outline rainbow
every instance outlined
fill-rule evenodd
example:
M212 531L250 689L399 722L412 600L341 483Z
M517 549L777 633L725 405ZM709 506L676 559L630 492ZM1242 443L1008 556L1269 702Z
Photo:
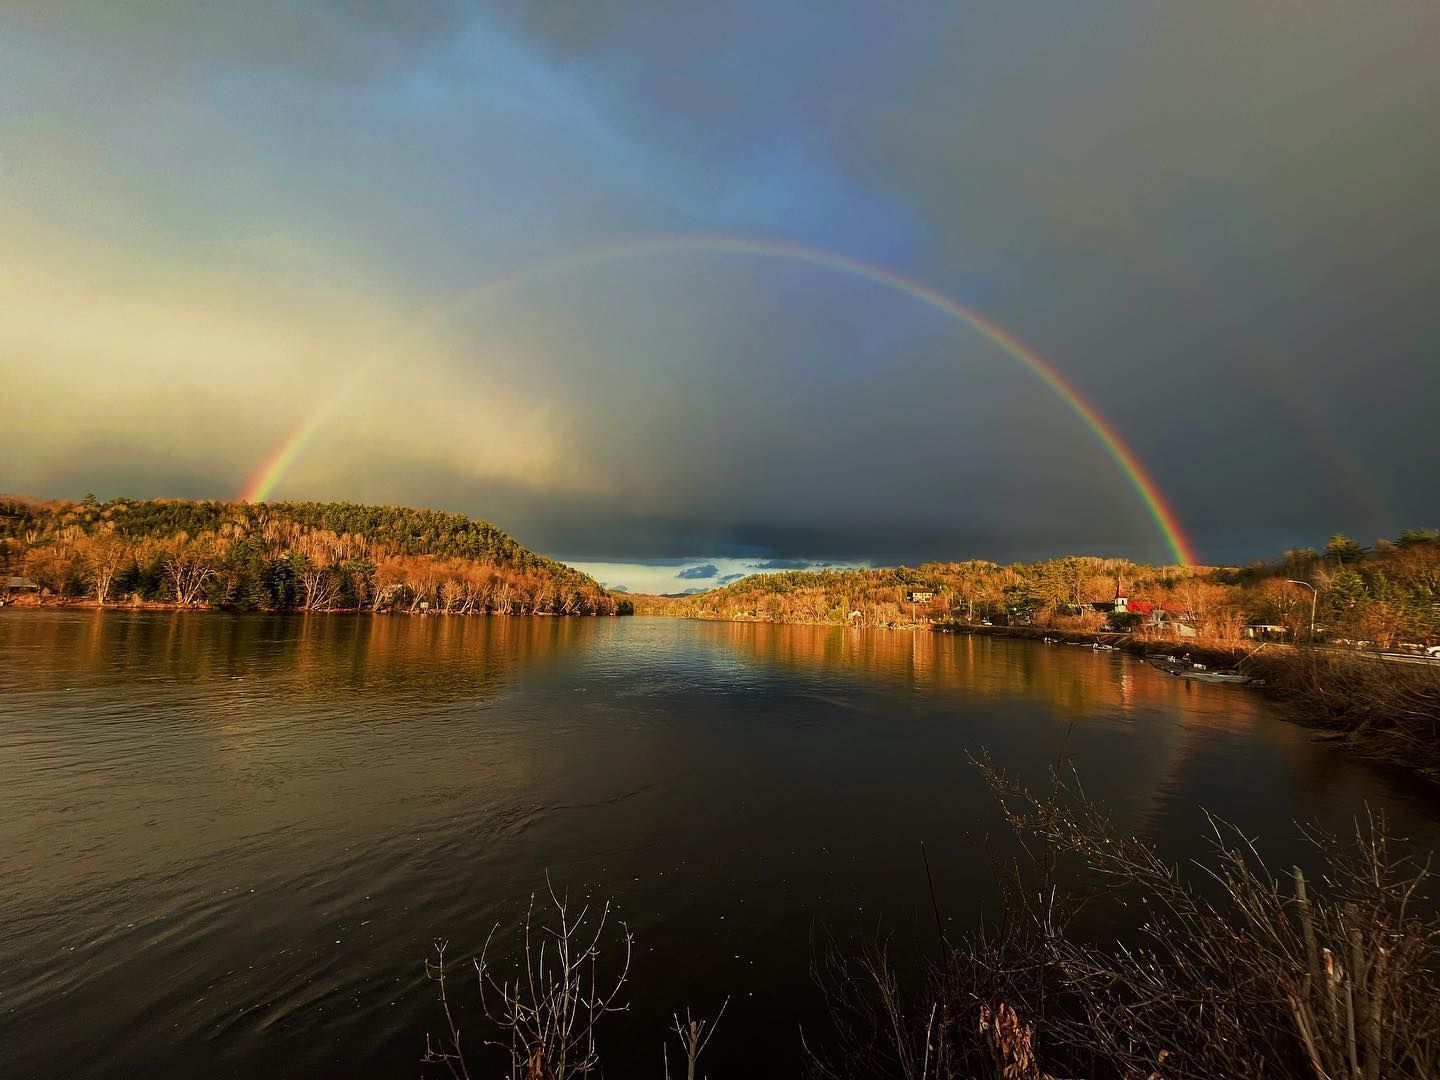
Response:
M786 241L721 235L678 235L600 247L540 261L504 277L489 280L447 301L421 325L428 327L475 301L556 274L617 261L674 254L730 254L790 260L833 271L889 288L970 327L1021 364L1051 389L1089 429L1134 489L1177 564L1192 565L1199 561L1175 514L1148 471L1120 434L1055 366L1013 334L978 311L961 304L933 288L907 275L835 252ZM333 397L319 404L255 471L240 497L248 501L264 501L337 405Z
M323 399L258 466L250 476L238 496L239 501L261 502L270 498L275 488L304 450L312 438L338 409L354 382L354 378L340 393Z

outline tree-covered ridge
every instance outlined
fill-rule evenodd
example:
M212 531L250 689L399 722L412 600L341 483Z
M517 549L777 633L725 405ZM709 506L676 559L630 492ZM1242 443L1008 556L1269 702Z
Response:
M1389 645L1440 641L1440 530L1416 529L1367 548L1342 535L1333 536L1324 550L1292 549L1279 558L1240 568L1152 567L1120 559L1074 556L1034 563L1005 565L982 561L936 563L884 569L794 571L750 576L721 588L682 598L634 597L639 611L729 619L752 619L777 622L902 624L917 620L1012 623L1078 630L1181 623L1200 637L1223 641L1252 633L1297 640L1309 636L1312 605L1319 636ZM1108 610L1120 586L1130 611L1121 617ZM931 596L913 604L915 594Z
M169 602L241 609L429 609L453 612L550 613L616 613L620 605L588 575L528 550L494 525L458 514L410 508L311 502L246 503L180 500L42 501L15 496L0 496L0 570L29 578L56 596Z
M912 616L933 619L953 617L974 621L1020 618L1045 621L1067 617L1095 599L1114 599L1117 576L1129 583L1170 586L1177 571L1163 571L1122 560L1072 556L1040 563L1002 565L987 561L944 562L876 569L829 569L756 574L711 591L656 604L648 598L636 598L641 610L665 610L702 616L788 622L845 622L858 613L868 626L910 622ZM910 595L932 593L932 598L912 605Z

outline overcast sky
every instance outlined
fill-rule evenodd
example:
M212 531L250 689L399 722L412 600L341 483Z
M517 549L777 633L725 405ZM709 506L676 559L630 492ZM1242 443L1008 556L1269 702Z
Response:
M1059 395L981 334L900 291L810 262L695 243L644 247L658 237L723 235L821 249L913 278L981 312L1033 347L1086 396L1146 465L1204 559L1235 560L1348 531L1367 539L1440 520L1440 6L1427 2L1133 4L522 2L499 4L254 0L244 3L11 0L0 13L0 490L56 495L231 497L308 416L329 409L272 494L438 506L492 519L530 546L573 561L735 569L772 559L864 562L1096 552L1166 560L1168 549L1132 485Z

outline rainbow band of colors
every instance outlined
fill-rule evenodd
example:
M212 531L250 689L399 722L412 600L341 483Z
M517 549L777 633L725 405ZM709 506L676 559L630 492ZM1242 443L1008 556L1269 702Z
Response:
M239 496L240 501L260 502L269 498L280 481L300 456L316 432L321 429L334 411L335 397L330 397L305 417L302 421L264 460L254 472Z
M1048 386L1091 431L1137 493L1176 562L1187 565L1196 564L1195 554L1173 511L1145 467L1119 433L1057 368L1003 327L923 283L898 272L833 252L788 242L727 236L696 235L660 237L573 253L538 262L515 273L485 282L448 301L423 323L427 327L477 300L554 274L622 260L677 254L733 254L795 261L862 279L895 291L967 325L1016 360ZM263 461L239 496L246 501L266 500L318 430L337 409L344 393L327 398Z

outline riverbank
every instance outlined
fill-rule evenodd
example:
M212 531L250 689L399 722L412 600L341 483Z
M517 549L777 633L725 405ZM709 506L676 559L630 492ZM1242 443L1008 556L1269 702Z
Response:
M870 628L901 632L930 631L1079 646L1104 645L1139 658L1158 653L1190 660L1212 670L1235 669L1255 679L1244 691L1262 694L1282 707L1284 717L1349 751L1417 777L1430 784L1440 784L1440 666L1387 664L1370 654L1294 647L1286 644L1155 638L1117 632L1064 630L1041 626L993 626L948 620ZM721 619L690 616L705 621L770 622L762 618ZM813 625L838 625L818 619Z
M102 604L92 598L41 598L28 593L0 599L0 607L33 610L70 610L165 611L201 611L206 612L217 610L201 605L183 605L166 601L140 600L121 602L110 602Z
M1275 644L1252 645L1211 642L1169 641L1116 633L1069 632L1037 627L990 627L959 623L936 623L935 631L1079 645L1100 642L1137 657L1157 653L1186 656L1211 668L1236 668L1257 680L1250 687L1283 705L1290 720L1321 733L1346 749L1440 784L1440 667L1390 664L1373 655Z
M930 623L928 628L935 632L979 635L1037 641L1051 641L1058 644L1081 645L1103 644L1134 655L1142 656L1152 653L1165 653L1177 656L1187 654L1195 661L1211 667L1233 667L1245 661L1258 651L1258 647L1211 642L1201 643L1135 636L1128 632L1098 631L1070 631L1038 626L988 626L952 621ZM1277 646L1266 646L1267 651Z
M250 610L262 610L269 614L368 615L458 616L533 616L542 617L594 615L618 616L633 614L621 604L613 611L539 611L523 610L501 611L492 609L450 610L426 606L418 608L399 606L378 608L332 607L309 609L300 607L281 609L245 609L234 606L214 606L201 603L182 604L171 601L143 600L100 603L92 598L66 597L62 598L23 595L0 600L0 607L33 610L96 610L119 611L182 612L202 614L235 614Z
M1391 664L1365 654L1347 654L1321 649L1290 649L1287 654L1256 654L1246 668L1265 681L1264 692L1286 705L1299 723L1326 732L1344 747L1422 777L1433 783L1440 783L1440 668L1428 665Z

